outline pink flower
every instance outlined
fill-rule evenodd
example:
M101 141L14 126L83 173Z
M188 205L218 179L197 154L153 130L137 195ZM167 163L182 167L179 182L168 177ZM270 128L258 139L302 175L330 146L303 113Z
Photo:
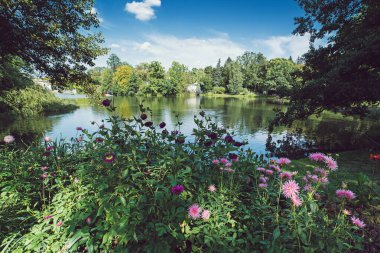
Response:
M273 175L274 172L271 170L267 170L264 172L268 175Z
M325 163L327 167L333 171L335 171L336 170L338 166L337 167L337 163L333 158L329 157L326 156L325 159Z
M54 149L54 146L47 146L46 149L48 151L50 151Z
M261 177L263 176L259 177L260 184L261 183L266 183L267 182L267 178L265 177Z
M215 164L219 164L219 160L217 159L215 159L211 161L213 162L211 163Z
M208 188L210 192L215 192L216 190L215 184L214 186L213 184L208 187Z
M203 220L208 220L210 217L210 211L206 209L202 212L201 218L202 217Z
M227 163L226 162L225 167L231 167L233 165L231 163Z
M221 160L220 158L220 162L224 164L228 163L229 162L226 158L222 158Z
M52 141L52 138L49 136L45 136L44 139L45 142L48 142Z
M12 135L8 135L6 136L5 136L3 140L4 140L5 143L9 144L15 141L15 139Z
M287 158L281 157L283 158L279 158L276 162L277 162L277 164L281 165L286 164L290 164L291 162L291 160Z
M312 175L311 178L314 182L318 182L319 179L317 175Z
M259 167L255 170L262 172L265 172L266 171L265 168Z
M298 195L295 195L291 197L291 200L294 206L297 207L301 206L303 202L302 201L299 197Z
M53 215L47 215L49 216L45 216L44 219L45 220L47 220L53 218Z
M43 171L47 170L49 168L45 166L42 166L39 168Z
M82 131L84 129L81 127L76 127L77 132L78 131Z
M268 186L269 185L265 183L261 183L257 186L260 188L267 188Z
M282 171L281 170L281 168L279 166L275 165L271 165L268 167L278 172Z
M63 223L64 222L60 221L55 225L59 227L62 226Z
M306 191L311 192L315 189L309 184L308 184L306 185L305 185L303 189Z
M78 141L76 142L80 142L84 140L84 137L83 136L79 136L76 140Z
M89 217L86 219L86 223L90 224L92 222L92 218L90 217Z
M340 189L336 191L336 196L339 198L346 198L347 200L351 200L355 198L356 197L354 193L353 192L349 190L344 190Z
M279 173L281 174L279 175L281 179L286 179L291 180L292 178L292 174L288 172L281 172L283 173Z
M282 187L282 191L283 195L287 198L291 198L295 196L299 193L299 187L298 183L293 180L291 180L284 183L284 185Z
M185 189L183 185L177 185L175 186L174 186L171 188L171 192L176 195L177 195L181 194L184 190Z
M354 215L352 218L351 216L351 220L354 225L360 228L364 228L366 225L365 223L358 218L357 219Z
M324 161L325 159L325 155L321 153L313 153L309 155L309 159L313 161L320 162Z
M194 204L189 207L188 212L189 216L194 219L198 219L199 218L201 214L201 210L202 210L198 204Z
M45 179L46 177L47 179L48 175L47 173L43 173L41 176L41 178Z
M349 210L345 209L343 211L344 216L345 215L350 216L351 214L351 212Z
M226 171L228 173L234 173L235 171L235 170L228 168L224 169L224 171Z

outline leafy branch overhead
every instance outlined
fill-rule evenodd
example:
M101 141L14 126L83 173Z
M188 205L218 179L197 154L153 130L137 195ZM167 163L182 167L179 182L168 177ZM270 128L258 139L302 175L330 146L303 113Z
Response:
M101 34L95 32L93 28L99 27L99 20L94 12L91 11L94 5L94 0L72 0L68 1L60 0L35 0L31 1L23 0L0 0L0 33L4 35L0 41L0 63L8 62L12 57L18 57L28 63L37 70L45 74L50 77L52 82L60 86L64 86L69 82L80 82L85 81L88 77L85 71L88 66L95 66L93 61L97 56L107 53L106 49L99 46L103 41Z

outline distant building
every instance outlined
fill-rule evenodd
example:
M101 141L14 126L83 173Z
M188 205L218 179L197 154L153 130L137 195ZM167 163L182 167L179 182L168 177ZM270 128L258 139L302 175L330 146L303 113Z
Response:
M191 84L186 88L187 92L192 93L194 93L198 95L202 92L201 91L200 84L198 83L194 83L192 84Z

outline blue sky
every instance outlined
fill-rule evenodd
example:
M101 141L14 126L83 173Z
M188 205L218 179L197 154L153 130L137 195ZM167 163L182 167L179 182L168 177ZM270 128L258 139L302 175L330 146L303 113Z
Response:
M115 53L123 60L135 65L142 62L157 60L161 61L166 68L175 60L192 67L204 67L208 65L215 65L219 57L223 61L229 56L234 58L246 51L261 52L269 58L293 56L291 57L296 58L306 52L308 48L308 36L301 37L290 34L294 28L294 17L303 15L303 11L293 0L141 0L96 0L95 8L91 11L96 12L101 21L100 29L106 41L105 46L111 48L111 53ZM105 66L107 55L96 60L97 66Z

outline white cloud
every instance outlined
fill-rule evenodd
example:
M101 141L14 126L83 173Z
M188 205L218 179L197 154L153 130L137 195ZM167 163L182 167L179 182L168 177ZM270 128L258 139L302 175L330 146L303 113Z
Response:
M111 48L120 48L121 46L119 44L113 43L108 46Z
M271 59L273 58L282 57L286 58L290 56L295 60L297 57L301 56L309 50L309 42L310 36L311 35L307 34L303 36L288 35L290 36L273 36L267 39L259 40L253 40L253 48L261 52L267 57Z
M148 21L155 17L155 10L152 8L161 6L161 0L143 0L142 2L138 2L134 1L130 3L126 3L125 10L130 13L135 14L136 19L143 21Z
M156 60L161 62L166 69L171 66L172 61L177 61L186 65L190 68L197 67L197 68L211 65L215 66L219 58L224 62L228 57L235 58L243 53L247 49L238 43L234 42L227 38L221 37L199 38L195 37L185 38L180 38L171 35L153 34L145 36L145 40L141 41L130 40L118 41L117 43L121 47L112 47L112 53L116 53L122 60L128 61L131 65L136 65L143 62L148 62ZM104 66L106 61L102 58L99 58L96 63Z

